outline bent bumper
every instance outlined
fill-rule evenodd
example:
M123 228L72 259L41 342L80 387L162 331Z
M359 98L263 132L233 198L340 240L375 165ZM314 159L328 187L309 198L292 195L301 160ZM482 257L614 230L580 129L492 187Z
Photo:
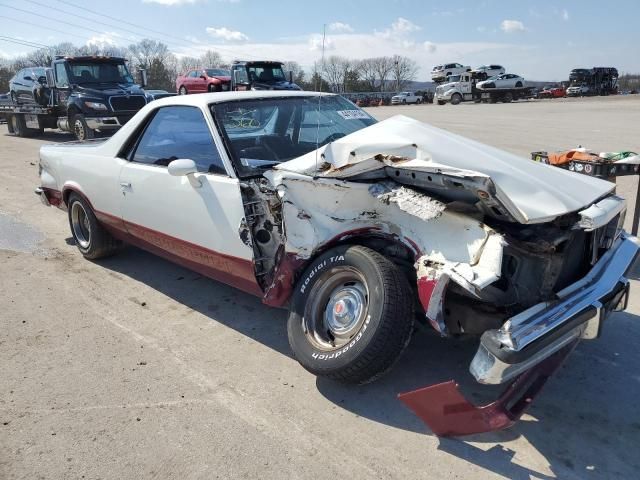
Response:
M612 311L626 308L629 290L628 272L633 266L640 250L640 242L637 238L623 233L613 246L608 250L585 277L557 294L557 300L536 305L510 319L498 330L489 330L482 335L480 345L469 369L478 382L488 384L501 384L510 380L535 366L580 338L598 338L603 322Z

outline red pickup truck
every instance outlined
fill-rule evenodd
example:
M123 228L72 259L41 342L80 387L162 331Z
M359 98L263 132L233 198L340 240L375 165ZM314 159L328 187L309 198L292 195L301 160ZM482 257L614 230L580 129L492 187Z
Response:
M229 91L231 79L229 70L218 68L201 68L191 70L184 74L177 77L176 82L176 90L178 94L183 95L195 93Z

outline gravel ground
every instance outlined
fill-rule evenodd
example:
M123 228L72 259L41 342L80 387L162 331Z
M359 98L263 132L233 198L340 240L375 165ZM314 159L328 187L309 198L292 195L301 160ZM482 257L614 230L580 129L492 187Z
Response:
M458 439L439 439L395 399L396 393L455 377L469 398L479 401L496 393L474 384L467 369L476 344L443 340L427 331L418 330L408 350L390 375L365 387L345 387L312 377L292 359L286 342L285 311L267 308L256 299L133 248L100 263L83 260L73 245L64 212L42 206L36 196L38 147L44 143L71 140L69 135L49 131L42 139L21 139L6 135L6 125L0 128L0 479L86 479L337 478L482 478L537 479L636 478L640 463L633 446L640 444L639 393L640 290L635 280L628 313L614 315L600 340L581 344L562 370L553 378L522 421L507 431ZM369 110L380 119L402 113L519 154L582 145L599 150L639 150L640 96L623 98L559 100L488 105L382 107ZM637 179L628 177L618 183L618 192L633 201Z

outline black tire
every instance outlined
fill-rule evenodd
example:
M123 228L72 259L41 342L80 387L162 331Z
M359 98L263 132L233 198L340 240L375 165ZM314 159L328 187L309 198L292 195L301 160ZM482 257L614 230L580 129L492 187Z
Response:
M85 119L84 115L80 114L74 114L71 119L71 125L72 131L75 136L77 140L82 141L94 138L95 134L94 130L89 128Z
M518 81L519 82L516 82L515 86L516 88L520 88L524 86L523 85L522 82Z
M94 260L112 255L118 251L121 247L122 243L114 238L97 220L89 204L82 197L75 193L71 193L67 201L69 223L72 235L78 249L86 259Z
M313 261L306 270L296 288L293 298L288 323L288 337L291 348L296 358L305 369L316 375L347 383L361 384L371 382L390 370L410 341L414 322L414 300L411 289L405 276L395 264L375 251L362 246L341 246L330 250Z
M187 87L181 86L178 91L178 94L181 95L187 95L188 93L188 92L186 88Z
M502 99L503 102L505 103L509 103L513 101L513 95L510 93L505 93Z
M437 103L439 105L444 105L448 102L442 100L438 100Z
M457 105L461 103L462 101L462 96L458 93L454 93L451 97L451 104L453 105Z
M221 86L222 85L209 84L208 87L208 92L218 92L222 91Z
M19 137L26 138L30 137L36 134L39 131L37 130L27 128L25 118L23 114L14 114L9 116L8 122L10 125L10 129L13 133L15 135Z

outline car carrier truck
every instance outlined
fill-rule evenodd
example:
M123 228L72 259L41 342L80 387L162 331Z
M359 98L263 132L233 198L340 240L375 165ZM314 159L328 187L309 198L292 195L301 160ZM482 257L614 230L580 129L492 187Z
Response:
M504 102L509 102L520 99L532 97L532 87L494 88L479 88L475 85L481 81L485 80L484 76L470 72L449 76L449 81L436 87L435 99L440 106L449 103L456 105L464 101L485 102L489 103Z
M115 131L123 125L151 99L142 88L146 85L146 71L140 70L140 84L136 84L128 69L124 58L100 56L56 56L50 68L46 68L46 83L42 86L48 90L47 103L10 101L0 104L0 113L7 121L9 133L23 137L33 136L42 133L45 128L56 128L73 133L79 141L94 138L96 132Z

